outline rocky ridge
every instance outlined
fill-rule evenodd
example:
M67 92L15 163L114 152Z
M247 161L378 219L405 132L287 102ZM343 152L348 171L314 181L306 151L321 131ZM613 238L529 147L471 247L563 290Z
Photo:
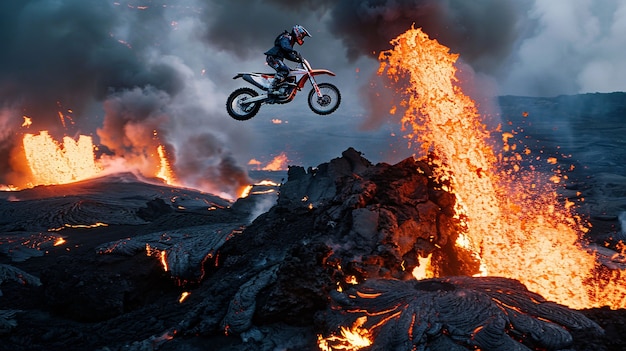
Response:
M11 279L2 283L0 349L23 350L42 348L50 350L202 350L209 345L216 350L317 350L318 335L327 336L359 316L347 312L356 308L375 309L403 305L412 312L397 319L405 325L414 315L430 321L452 305L460 312L443 318L426 329L414 323L415 333L386 335L370 349L389 349L390 345L411 351L414 345L435 349L498 349L504 341L520 350L616 350L624 344L619 333L612 333L625 313L605 310L574 311L539 298L516 281L494 278L483 281L467 277L479 268L470 253L452 247L461 225L454 217L454 197L433 180L428 160L407 159L395 165L370 163L357 151L349 148L341 156L315 168L291 167L274 206L250 223L246 222L257 202L269 195L252 195L227 206L212 198L209 212L198 207L184 211L177 206L167 210L149 193L140 205L129 206L122 201L107 201L108 206L124 206L126 211L114 211L117 225L90 229L69 229L61 234L76 246L75 250L50 249L45 255L11 263L8 256L1 262L40 279L41 284L27 284ZM440 278L417 284L410 273L427 254L432 254ZM496 286L508 291L507 296L520 296L506 301L512 310L502 314L488 291ZM381 300L352 299L358 292L380 294ZM147 254L148 248L164 253L165 261L172 269L164 270L160 256ZM487 305L488 314L473 313L477 301ZM471 308L463 308L468 296L476 296ZM15 245L15 241L1 239L0 252L4 244ZM170 201L170 192L155 196ZM131 213L128 224L119 213ZM89 211L90 220L98 217L97 211ZM477 337L476 331L487 326L485 333ZM524 335L510 334L512 330L522 330ZM57 216L40 216L62 222ZM191 293L181 303L182 292ZM133 205L143 198L132 197ZM4 232L2 238L10 237L12 232ZM11 204L4 202L5 214ZM514 308L517 300L525 302Z

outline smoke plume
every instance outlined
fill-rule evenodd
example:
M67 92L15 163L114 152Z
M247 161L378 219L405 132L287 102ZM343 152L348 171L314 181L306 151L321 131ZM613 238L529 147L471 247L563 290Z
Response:
M436 39L459 54L479 72L496 72L510 55L518 36L523 13L528 7L528 1L517 2L494 0L471 1L453 0L444 1L430 0L395 0L291 1L279 0L257 1L239 1L231 1L232 6L221 6L216 9L211 7L212 19L206 38L222 48L243 55L258 54L259 38L266 38L261 44L268 46L279 28L289 28L298 21L311 22L315 19L328 18L325 24L334 37L341 40L348 59L354 60L363 55L374 57L381 51L390 48L389 41L413 26L422 28L431 38ZM237 33L234 41L232 33Z
M314 33L312 40L325 49L314 57L315 62L329 62L330 67L337 66L337 55L343 55L350 65L363 57L376 60L379 53L391 47L390 41L413 26L421 28L432 38L451 48L452 52L459 53L476 76L490 76L502 71L519 38L521 25L525 18L524 14L530 6L529 1L511 1L489 0L476 1L450 0L446 1L430 0L353 0L333 1L329 0L305 1L268 0L264 1L232 1L233 5L211 8L211 20L204 39L221 49L243 57L258 55L268 48L277 31L283 28L288 29L295 23L302 24ZM385 83L374 73L367 84L360 86L361 99L368 109L368 117L360 128L375 129L390 118L388 112L398 98L391 93ZM319 25L323 25L330 37L318 38ZM339 51L327 44L333 40L340 41ZM237 33L234 41L232 33ZM489 90L494 90L490 83Z
M238 165L228 147L224 133L234 133L215 116L218 110L216 103L203 101L209 99L223 101L224 92L218 91L202 71L205 67L186 55L196 54L206 58L208 53L193 48L193 41L181 39L181 35L187 38L202 25L193 1L184 1L160 6L149 1L128 2L69 0L58 1L30 0L17 2L3 2L0 6L0 20L3 54L0 58L0 123L5 127L0 135L0 153L5 169L18 168L9 162L9 155L19 148L22 116L30 117L34 121L27 132L46 129L58 139L63 135L89 134L96 136L103 149L124 160L126 166L152 176L158 165L154 156L157 145L163 145L172 156L173 166L182 184L230 194L248 181L245 170ZM175 156L189 151L195 158L181 156L179 165ZM207 142L221 147L206 148Z
M625 76L623 32L626 6L618 1L573 1L566 4L545 0L366 0L312 0L298 1L276 0L109 0L21 0L0 3L0 161L0 185L24 170L14 160L20 149L21 134L47 130L57 139L64 135L90 134L108 156L122 158L126 164L148 172L156 166L153 155L155 145L163 145L171 158L172 166L182 185L229 193L248 181L244 164L259 152L276 153L294 146L278 138L260 142L256 121L235 124L225 113L224 102L233 85L231 77L240 70L265 70L263 52L270 48L276 35L297 23L305 26L314 35L300 48L315 65L336 71L341 76L340 87L345 97L341 110L367 104L369 117L355 125L328 128L357 132L361 129L375 130L392 117L387 113L395 97L375 73L378 53L391 47L388 42L414 25L461 56L467 75L490 82L473 89L485 95L512 92L518 95L543 95L624 89ZM348 145L327 144L327 152L334 156ZM23 128L24 116L32 118L32 126ZM284 129L302 130L296 125L282 125ZM303 111L289 105L280 111ZM356 65L362 79L353 79ZM292 130L285 130L283 135L293 135Z
M358 1L342 1L332 12L332 29L338 33L345 45L348 57L354 58L360 55L372 55L389 48L389 41L405 31L413 25L422 29L432 38L451 48L453 52L458 53L479 72L494 72L509 54L518 34L516 26L520 19L515 5L511 2L494 0L473 2L459 0L443 1L426 0L418 1L414 0Z

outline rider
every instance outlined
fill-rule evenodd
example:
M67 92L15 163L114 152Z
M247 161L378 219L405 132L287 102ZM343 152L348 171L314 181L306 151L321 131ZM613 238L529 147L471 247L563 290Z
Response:
M307 36L311 37L310 33L301 25L294 25L290 33L286 30L275 39L273 47L264 53L266 56L266 61L269 66L276 70L276 74L269 91L270 94L278 94L277 87L282 83L289 73L290 69L282 60L286 58L291 61L298 62L302 62L302 58L300 55L293 47L296 42L301 46L305 37Z

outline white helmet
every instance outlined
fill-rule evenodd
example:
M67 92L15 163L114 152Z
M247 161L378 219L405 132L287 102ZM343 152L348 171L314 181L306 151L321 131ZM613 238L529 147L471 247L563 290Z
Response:
M295 25L292 29L292 33L295 37L296 41L300 46L301 44L302 46L304 37L308 36L311 37L310 33L302 26L300 25Z

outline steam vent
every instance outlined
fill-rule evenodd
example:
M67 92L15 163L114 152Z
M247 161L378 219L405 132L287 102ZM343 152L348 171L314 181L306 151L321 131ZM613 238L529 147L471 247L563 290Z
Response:
M203 193L144 183L127 174L93 179L70 185L39 187L11 194L24 212L38 209L37 221L10 210L12 202L4 201L0 209L7 233L7 218L13 213L13 233L0 237L2 293L0 300L0 350L206 350L266 350L584 350L604 343L605 331L583 313L542 297L514 279L495 277L471 277L481 272L480 256L463 245L464 220L455 215L455 197L433 178L433 159L407 159L394 165L372 164L354 149L347 149L341 156L315 168L289 167L288 180L278 187L279 196L261 190L231 204ZM110 222L99 226L61 229L52 235L37 235L41 228L58 226L58 220L93 224L97 220ZM273 196L274 206L248 223L257 203ZM58 196L68 186L82 197Z

